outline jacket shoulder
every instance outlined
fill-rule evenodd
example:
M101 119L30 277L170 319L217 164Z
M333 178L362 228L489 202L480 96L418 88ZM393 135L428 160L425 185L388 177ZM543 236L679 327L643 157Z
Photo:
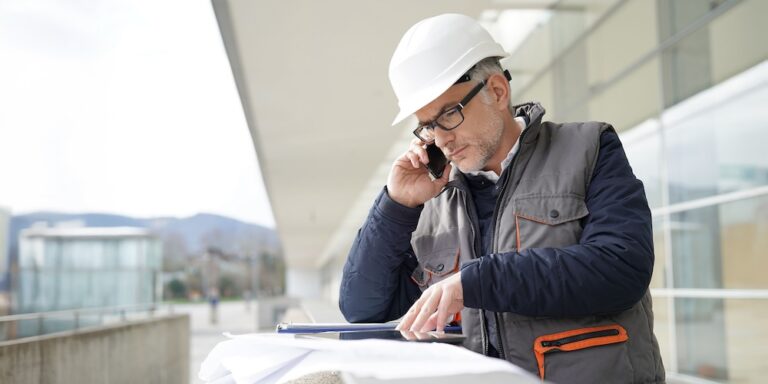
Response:
M596 121L578 122L556 123L547 121L542 123L541 130L543 134L547 134L551 136L557 136L558 138L575 139L583 138L590 141L595 140L599 140L600 135L606 131L615 131L612 125L608 123Z

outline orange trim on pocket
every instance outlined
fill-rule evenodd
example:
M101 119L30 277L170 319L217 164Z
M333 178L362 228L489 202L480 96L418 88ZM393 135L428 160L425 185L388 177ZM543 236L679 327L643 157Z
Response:
M460 257L461 248L457 249L456 260L454 267L452 271L452 272L456 273L456 272L460 271Z
M418 281L418 280L413 277L413 273L409 276L411 280L415 283L420 287L427 287L432 278L432 273L426 270L422 269L423 272L425 276L423 283Z
M443 264L443 268L447 267L451 267L451 269L449 270L440 269L440 270L435 269L434 266L427 264L422 266L422 269L427 272L432 276L441 277L449 275L459 270L460 270L460 253L461 249L459 247L456 251L455 256L451 259L452 267L450 264L446 265L447 263Z
M565 351L565 352L618 343L628 341L628 336L626 330L618 324L611 325L578 329L537 337L534 342L534 350L541 379L544 380L545 374L544 360L545 354L551 351Z
M542 224L548 225L552 225L554 224L544 221L540 220L540 219L529 216L517 214L516 217L524 218L524 219Z
M519 219L520 215L515 215L516 233L516 248L518 252L521 250L520 231Z

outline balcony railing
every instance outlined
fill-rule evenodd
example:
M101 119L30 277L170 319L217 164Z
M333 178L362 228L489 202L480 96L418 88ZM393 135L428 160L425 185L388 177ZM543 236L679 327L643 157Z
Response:
M46 312L30 313L0 316L0 341L12 340L60 332L76 330L114 323L151 318L158 309L157 304L152 303L127 306L86 308ZM172 307L168 309L172 312Z

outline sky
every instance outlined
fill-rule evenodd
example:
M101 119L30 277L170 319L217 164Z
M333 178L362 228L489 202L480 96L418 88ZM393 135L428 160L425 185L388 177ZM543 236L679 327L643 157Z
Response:
M115 213L138 217L171 216L183 217L203 212L225 215L248 222L274 227L274 221L249 133L210 0L102 0L0 0L0 205L16 214L42 210Z

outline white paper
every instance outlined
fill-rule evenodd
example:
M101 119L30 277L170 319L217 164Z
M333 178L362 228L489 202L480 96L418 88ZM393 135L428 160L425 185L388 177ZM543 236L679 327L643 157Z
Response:
M273 334L250 334L235 336L218 344L210 353L201 366L199 378L209 383L228 378L239 384L262 383L282 383L312 373L324 371L342 371L346 381L364 383L410 379L440 378L441 382L450 377L461 376L465 379L476 377L485 382L492 377L507 383L540 383L539 378L503 360L483 356L460 347L442 343L427 343L372 339L360 340L325 340L295 339L293 335Z

